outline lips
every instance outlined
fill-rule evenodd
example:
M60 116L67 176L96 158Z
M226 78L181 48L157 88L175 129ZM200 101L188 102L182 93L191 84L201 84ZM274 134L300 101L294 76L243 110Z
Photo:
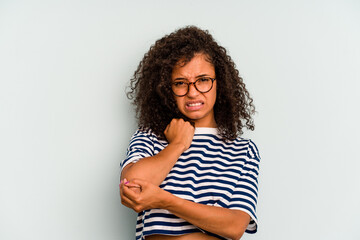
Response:
M192 107L199 106L203 104L201 103L189 103L191 104L187 104L187 106Z
M204 103L203 101L190 101L192 102L187 102L186 105L185 104L187 110L191 111L195 111L201 109L203 107Z

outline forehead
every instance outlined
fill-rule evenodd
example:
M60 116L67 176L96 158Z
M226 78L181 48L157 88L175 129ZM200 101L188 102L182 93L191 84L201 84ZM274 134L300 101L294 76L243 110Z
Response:
M205 54L204 54L199 53L194 55L194 56L189 62L185 62L185 59L180 59L176 65L175 63L175 65L172 72L172 78L182 77L185 78L193 78L200 75L204 75L205 74L210 76L211 77L215 77L215 69L213 65Z

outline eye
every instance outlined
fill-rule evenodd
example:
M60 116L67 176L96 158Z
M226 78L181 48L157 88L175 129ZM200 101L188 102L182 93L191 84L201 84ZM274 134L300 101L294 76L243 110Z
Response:
M210 81L210 78L207 78L206 77L198 79L199 82L206 83Z
M186 85L185 81L177 81L172 84L176 87L180 87Z

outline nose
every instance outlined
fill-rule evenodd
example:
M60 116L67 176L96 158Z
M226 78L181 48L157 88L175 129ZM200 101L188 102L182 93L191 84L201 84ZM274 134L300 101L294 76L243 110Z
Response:
M199 93L199 92L195 87L195 82L193 82L189 84L189 88L188 93L187 92L188 97L194 97L198 95Z

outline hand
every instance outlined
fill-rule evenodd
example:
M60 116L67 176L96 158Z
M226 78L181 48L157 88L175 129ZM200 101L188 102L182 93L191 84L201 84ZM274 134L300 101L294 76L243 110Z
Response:
M124 182L120 184L121 201L123 205L127 206L127 207L131 208L138 213L144 210L156 208L162 208L163 206L165 197L168 192L151 183L144 180L135 179L130 182ZM133 191L134 186L138 186L139 191Z
M119 185L120 191L120 197L121 195L121 185L124 183L127 187L133 191L133 192L138 193L141 191L141 186L136 184L131 183L125 178L122 180L121 181Z
M183 146L184 147L183 151L187 150L190 146L193 138L195 129L191 124L191 123L182 119L172 119L172 120L165 130L164 133L170 145L171 144L179 144Z

